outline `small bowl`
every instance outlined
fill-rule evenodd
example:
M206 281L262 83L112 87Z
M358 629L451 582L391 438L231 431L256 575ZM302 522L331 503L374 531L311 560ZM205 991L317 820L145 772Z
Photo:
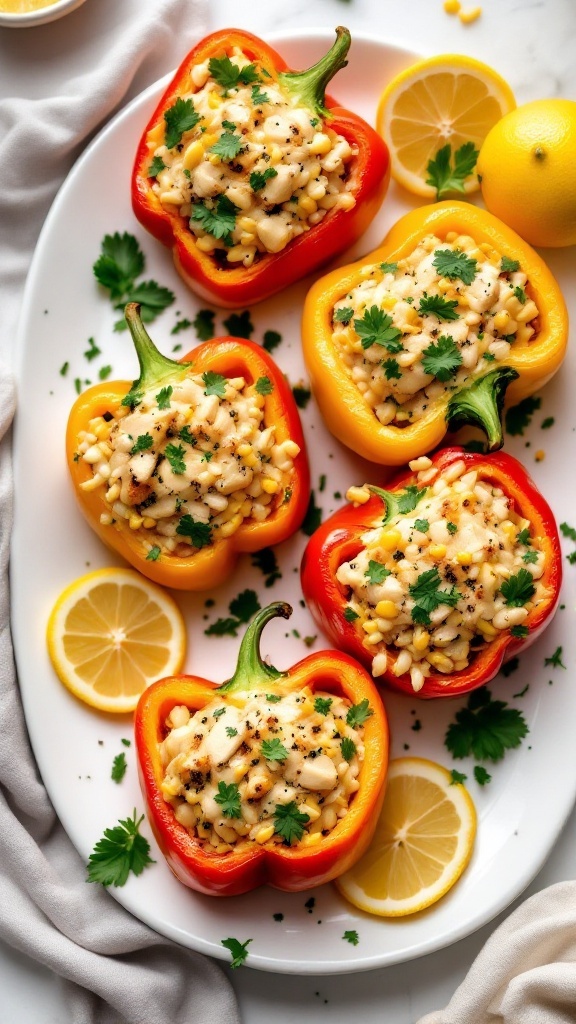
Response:
M0 11L0 26L11 27L35 27L55 20L71 12L85 2L85 0L57 0L47 6L25 12L14 12Z

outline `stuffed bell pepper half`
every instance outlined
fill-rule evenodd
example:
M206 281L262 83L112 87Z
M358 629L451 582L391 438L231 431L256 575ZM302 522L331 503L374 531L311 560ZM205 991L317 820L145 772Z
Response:
M368 460L384 465L401 465L435 448L448 431L470 423L486 434L488 451L502 447L501 409L505 398L508 405L516 404L545 384L560 366L565 354L568 332L567 311L559 286L540 257L513 231L484 210L463 202L443 202L411 211L394 225L381 247L357 263L336 270L316 282L308 294L303 315L304 354L315 396L328 428L343 443Z
M100 383L81 394L70 412L67 431L67 460L77 499L89 523L102 540L146 576L160 584L183 590L204 590L218 585L229 575L240 553L257 551L287 539L298 528L306 512L309 495L309 472L298 412L288 384L268 353L253 343L225 336L199 345L180 363L163 356L152 342L141 321L137 304L128 304L125 315L140 363L140 377L131 384L125 381Z
M388 760L388 731L385 713L374 683L363 667L346 655L330 651L310 655L287 671L279 671L262 660L259 649L262 628L274 617L291 615L291 606L278 602L259 611L244 635L234 676L222 686L198 677L180 676L160 680L145 691L136 710L135 733L141 785L154 834L173 872L187 886L213 896L239 895L265 883L286 891L299 891L327 882L348 869L363 854L371 839L383 799Z
M355 242L369 226L384 197L389 179L389 155L383 139L359 116L339 106L324 93L334 74L345 65L351 40L349 30L338 27L336 41L327 54L306 72L289 71L279 54L252 34L233 29L216 32L199 43L185 58L146 127L137 151L132 180L132 203L137 219L158 239L173 250L176 267L191 289L203 298L229 308L257 303L310 273Z
M349 505L338 511L315 532L306 549L302 566L302 588L315 620L338 648L347 651L371 669L372 675L394 689L421 697L457 696L482 686L495 676L504 662L532 643L551 620L558 602L562 572L558 533L552 511L519 462L503 452L487 456L454 448L415 460L387 489L366 485L348 490Z

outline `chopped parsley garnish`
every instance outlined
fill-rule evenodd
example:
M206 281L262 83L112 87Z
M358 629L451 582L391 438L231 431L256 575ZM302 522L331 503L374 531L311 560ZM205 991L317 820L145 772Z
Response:
M500 269L502 273L510 273L518 271L520 269L520 265L519 261L511 259L507 256L503 256L501 260Z
M309 815L299 811L295 801L291 801L286 804L277 804L275 808L274 817L274 827L275 833L281 836L285 845L290 846L294 842L298 842L302 837L304 833L304 825L310 820Z
M126 756L123 752L115 756L111 771L111 779L117 783L121 782L127 770Z
M384 565L375 560L369 559L368 568L365 573L365 575L368 579L370 584L381 584L391 574L391 570L387 569Z
M418 489L418 486L412 484L406 487L397 499L397 508L399 513L403 514L407 514L415 510L422 497L426 494L427 488Z
M522 556L522 560L527 564L536 564L538 561L538 553L534 550L529 550Z
M414 528L418 531L424 533L428 532L429 528L429 521L425 519L416 519L414 523Z
M505 420L505 428L507 433L512 436L516 436L523 435L525 429L529 426L532 416L541 406L541 399L537 397L531 396L524 399L519 403L506 411Z
M261 395L266 396L272 394L274 389L274 385L267 376L262 376L256 381L255 388L256 392Z
M366 309L362 318L354 320L354 328L361 340L362 348L366 349L375 343L384 346L392 353L398 352L403 348L400 340L402 332L393 325L393 318L374 304L370 309Z
M439 295L427 295L425 292L419 303L418 312L421 316L428 315L434 315L438 320L445 321L453 321L459 319L461 315L455 310L458 304L458 300L448 300Z
M516 541L519 545L528 546L531 544L531 540L529 528L524 528L517 534Z
M241 84L248 85L260 81L254 62L241 68L235 63L233 63L227 55L222 58L211 58L209 61L209 70L210 74L214 79L224 90L225 96L229 89L236 88Z
M463 360L460 350L452 337L448 335L441 335L437 340L436 344L429 345L422 353L422 362L425 372L437 378L440 382L445 383L455 375Z
M90 337L88 341L89 348L83 353L84 357L89 361L101 354L101 350L96 346L94 338Z
M458 529L457 524L449 520L446 524L447 529L450 534L453 535L457 532Z
M116 305L116 309L123 309L126 303L131 302L140 304L140 315L143 322L148 323L152 322L162 310L166 308L174 302L175 296L170 289L161 286L153 280L138 283L125 294L121 302ZM124 317L114 324L114 331L120 331L128 328Z
M264 333L262 345L265 350L270 353L281 343L282 337L279 332L272 330L268 330Z
M316 697L314 701L314 707L315 711L323 715L327 715L329 712L334 699L328 698Z
M212 543L212 531L209 524L197 521L189 514L185 514L180 519L176 527L176 534L180 536L189 537L194 547L200 549Z
M395 358L388 358L381 363L387 380L396 379L401 379L402 373L399 364Z
M148 177L155 178L167 167L163 160L160 156L156 155L152 160L148 169Z
M229 738L233 738L233 737L238 735L238 733L237 729L231 726L227 726L225 729L227 737Z
M511 635L517 638L522 638L526 637L529 633L529 629L524 625L519 624L512 627L510 631Z
M69 361L65 361L61 367L59 372L61 376L66 376L67 373L69 368Z
M507 749L517 748L529 731L525 720L521 712L508 706L505 702L492 700L490 692L485 686L471 693L466 707L456 713L454 722L449 725L445 738L445 744L455 759L461 759L471 755L478 760L497 762L502 759Z
M555 421L554 417L546 417L541 424L541 429L545 430L550 428L554 425Z
M351 929L345 931L342 937L344 940L355 946L359 944L359 936L356 930Z
M158 560L161 554L161 548L155 544L150 550L146 556L146 560L154 561Z
M186 318L182 318L176 322L170 332L171 335L177 335L182 331L192 326L192 322ZM176 347L172 350L176 352Z
M285 748L277 737L269 740L263 740L261 748L262 755L266 760L273 761L283 761L289 756L289 751Z
M283 578L279 568L275 552L271 547L267 547L251 554L251 564L262 572L265 578L264 583L265 587L269 588L278 580Z
M242 147L243 140L241 135L237 135L232 131L227 130L222 133L217 141L210 147L209 152L213 153L218 156L225 162L230 162L236 158Z
M205 386L204 396L216 396L219 398L224 398L227 383L227 379L223 376L212 371L207 371L202 374L202 379Z
M214 337L215 331L215 315L214 311L207 309L202 309L197 312L193 324L196 334L199 340L204 341L210 340Z
M434 255L433 264L441 277L445 277L450 280L461 279L465 285L470 285L475 280L477 265L476 260L466 255L466 253L460 250L444 249L436 249Z
M243 943L232 937L224 939L220 943L231 952L232 958L230 965L231 969L237 969L243 965L248 955L247 946L254 940L248 939Z
M170 384L159 391L155 397L159 409L169 409L171 404L170 401L173 392L173 388Z
M233 783L228 784L222 781L218 781L218 792L214 795L214 799L217 804L221 806L223 815L230 818L241 818L241 802L239 788L237 784Z
M388 273L396 273L398 269L398 262L384 262L380 264L380 269L383 274Z
M306 536L312 536L312 535L320 525L322 521L322 509L316 505L314 491L311 491L309 502L305 517L301 527L302 532L304 532Z
M226 195L220 193L215 200L213 206L207 206L203 201L192 205L191 220L198 222L205 231L217 239L221 239L227 247L233 245L232 233L236 224L236 219L239 209Z
M110 298L114 301L120 300L132 287L136 278L145 270L145 258L136 238L127 232L121 234L117 232L112 235L105 235L101 245L101 255L92 267L98 282L110 292Z
M374 712L369 703L368 699L364 698L360 703L351 706L348 710L346 718L346 723L352 728L356 728L362 726L368 718L372 716Z
M473 771L474 777L476 781L480 786L484 786L490 782L492 777L486 770L483 766L479 765L475 765Z
M344 610L343 615L346 621L352 622L359 618L358 614L351 606L347 606Z
M417 581L409 586L409 593L415 603L411 613L413 621L419 624L430 625L430 614L439 607L444 604L454 608L461 596L456 588L452 587L448 590L440 590L441 579L437 566L419 575Z
M356 746L354 742L351 738L347 737L343 737L341 741L341 753L343 758L347 761L351 761L354 756L356 752Z
M164 119L166 128L165 135L165 144L167 149L174 149L181 141L183 134L191 130L197 125L201 118L199 114L195 110L193 102L190 98L184 100L179 96L171 107L164 112Z
M463 784L467 779L467 775L459 772L455 769L451 769L451 781L450 785Z
M277 170L271 166L262 171L254 171L250 173L249 182L250 186L253 192L261 191L265 186L267 181L277 176Z
M427 166L428 177L425 182L436 189L436 200L452 192L465 192L464 182L474 171L479 152L472 141L462 145L454 154L454 160L452 165L452 148L449 143L442 147L430 161Z
M164 454L169 463L174 474L179 475L184 474L186 467L184 459L185 453L185 448L181 445L167 444Z
M230 335L236 337L250 339L254 330L254 326L251 320L249 311L245 310L239 314L233 312L224 322L224 326Z
M269 693L265 695L267 700L271 703L276 703L280 701L282 699L280 695Z
M153 446L153 439L149 432L138 436L135 443L130 451L130 455L134 455L147 450Z
M197 441L196 437L191 433L189 425L186 424L184 427L182 427L178 435L179 439L192 446L196 445Z
M569 539L576 543L576 528L571 526L566 522L560 523L560 530L562 534L565 538Z
M251 93L251 99L253 104L258 105L269 102L269 97L267 93L262 91L258 85L253 85Z
M297 407L304 410L307 406L311 398L311 389L301 384L292 386L292 391Z
M518 573L510 577L502 583L500 591L507 606L512 607L523 607L531 598L535 592L534 580L532 575L528 570L521 568Z
M520 664L518 657L514 657L507 661L502 667L501 671L504 677L506 678L518 669Z
M492 353L488 352L484 352L483 355L484 360L491 362L491 361L495 361L495 355Z
M525 304L527 301L527 297L525 291L520 287L518 286L514 288L514 295L520 303Z
M256 592L250 589L246 589L230 602L228 608L231 617L219 618L204 631L207 636L221 636L226 635L237 636L237 631L242 624L248 623L255 613L261 608Z
M134 809L133 817L122 820L113 828L104 830L104 835L96 844L89 858L87 869L87 879L91 882L96 882L106 886L122 887L126 882L130 872L138 876L146 867L154 862L149 855L150 847L146 838L139 833L139 828L144 818L143 814L138 820Z
M354 311L352 307L342 307L334 311L333 321L348 324L353 317Z
M548 658L545 658L544 662L545 666L560 667L566 670L566 667L561 660L563 648L560 646L556 648L556 649L552 656Z

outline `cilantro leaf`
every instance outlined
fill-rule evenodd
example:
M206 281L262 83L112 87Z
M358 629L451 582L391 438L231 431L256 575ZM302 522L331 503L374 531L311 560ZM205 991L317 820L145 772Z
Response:
M175 294L169 289L159 285L155 280L149 280L138 284L131 288L124 296L121 302L116 305L116 309L123 309L126 303L133 302L140 304L140 317L144 323L150 323L155 320L158 314L174 302ZM119 331L127 329L127 324L124 317L115 323L114 330Z
M322 509L316 505L314 491L311 492L307 511L304 520L301 526L301 531L305 533L305 535L310 536L318 529L322 521Z
M181 141L183 134L193 129L201 119L200 115L196 111L192 99L189 98L185 100L180 97L178 97L172 107L168 108L164 113L164 119L166 128L165 135L165 144L167 149L174 149Z
M418 489L417 485L412 485L407 486L397 499L397 509L399 514L407 514L415 510L421 499L427 493L427 488Z
M567 522L560 523L560 530L562 534L565 538L569 539L576 543L576 529L568 524Z
M352 307L342 307L334 311L333 321L345 324L348 324L353 317L354 311Z
M527 297L525 291L520 287L518 286L514 288L514 295L520 303L525 304L527 301Z
M255 64L249 64L240 69L238 65L230 60L228 56L221 58L211 58L209 61L209 70L210 74L219 85L224 89L226 94L229 89L238 87L239 83L246 85L260 81Z
M289 803L276 805L274 813L274 827L275 833L281 836L284 842L284 845L291 846L293 842L298 842L302 837L304 833L304 826L310 819L308 814L300 812L295 801L290 801Z
M130 455L134 455L147 450L153 446L153 439L149 432L138 436L135 443L130 451Z
M330 698L325 698L317 696L314 701L314 708L316 712L323 715L327 715L329 712L334 699Z
M343 759L347 761L351 761L354 756L356 752L356 745L352 739L348 737L343 737L341 741L341 752Z
M185 514L180 519L176 527L176 534L180 536L189 537L194 547L200 549L212 543L212 533L210 525L206 523L195 521L190 514Z
M442 147L436 154L435 158L429 161L427 168L428 177L425 182L435 188L437 201L450 192L464 192L464 180L473 173L479 153L472 141L462 145L454 154L454 163L452 167L452 148L449 143Z
M455 586L446 591L439 589L442 581L437 566L432 569L418 575L417 581L409 586L409 593L415 602L412 612L413 621L427 626L430 622L430 614L443 604L454 608L461 596Z
M180 475L184 473L186 468L185 461L184 462L185 451L184 447L181 445L168 444L164 450L164 454L170 465L172 470L175 475Z
M355 946L359 944L359 936L357 931L352 929L345 931L342 937L344 940Z
M214 796L214 800L222 808L222 812L225 817L234 818L241 818L241 804L240 793L238 785L234 783L227 784L221 780L218 784L218 792Z
M344 611L343 615L346 621L352 622L359 618L358 614L351 606L347 606Z
M171 407L170 399L173 392L173 388L170 384L159 391L155 397L159 409L167 409Z
M230 335L241 338L250 339L254 330L254 326L251 320L249 311L246 310L239 314L233 312L224 322L224 326Z
M262 345L265 350L270 353L281 343L282 337L279 332L272 330L268 330L264 333Z
M427 295L425 292L419 303L418 312L421 316L428 315L434 315L438 320L445 321L453 321L459 319L460 315L456 309L458 302L457 300L448 300L440 295Z
M422 353L422 362L425 372L437 378L440 382L445 383L455 375L463 360L460 350L452 337L448 335L441 335L437 340L436 344L429 345Z
M520 265L519 261L511 259L506 256L502 256L501 262L500 269L502 273L509 273L517 271L520 269Z
M210 636L223 636L228 635L234 637L238 636L238 629L241 624L237 618L233 617L223 617L218 619L204 630L205 635Z
M136 875L140 875L146 866L155 862L149 856L150 847L148 841L139 832L139 827L144 818L143 814L138 820L134 809L133 817L122 820L113 828L104 830L104 835L95 845L89 858L87 880L93 882L97 882L105 886L113 885L118 888L126 883L130 871Z
M514 625L510 631L511 635L517 638L523 638L529 635L529 629L524 625Z
M453 535L457 532L458 528L456 524L452 521L448 521L446 524L447 529L450 534Z
M552 427L554 425L555 421L554 417L547 417L542 421L541 425L541 429L548 429Z
M267 547L251 554L251 564L262 572L265 578L264 583L266 588L271 587L277 580L282 578L275 553L273 548Z
M197 438L190 432L190 428L187 424L181 428L178 435L179 439L191 445L191 446L195 446L197 442Z
M426 533L429 529L429 521L425 519L416 519L414 523L414 527L418 532Z
M230 966L233 969L237 969L243 965L248 955L247 945L254 940L250 939L246 940L244 943L240 943L237 939L230 937L225 939L221 940L221 944L231 952L232 958Z
M89 348L83 353L84 357L89 361L101 354L101 351L96 345L93 337L89 337L88 342Z
M251 100L254 105L260 105L264 103L270 102L268 94L265 92L261 91L259 85L253 85L251 93Z
M176 322L170 332L171 335L177 335L182 331L192 326L192 322L186 318L182 318ZM176 347L174 347L172 351L176 351Z
M148 177L152 178L156 178L161 171L165 169L166 166L161 156L156 155L151 162L148 171Z
M370 584L379 584L383 583L387 576L391 575L391 570L388 569L383 565L377 561L370 559L368 564L368 568L365 573L365 575L368 579Z
M297 406L301 409L305 409L310 401L311 395L311 389L301 384L297 384L292 387L292 392Z
M265 376L258 378L255 385L255 389L258 394L265 396L272 394L274 390L274 385L267 376Z
M473 771L476 782L481 786L483 786L490 782L492 777L486 770L483 766L479 765L475 765Z
M372 716L374 712L369 703L368 699L364 698L359 704L353 705L347 711L346 722L351 728L356 728L364 724L367 719Z
M238 735L238 730L233 727L229 726L227 726L225 730L226 732L227 737L232 738Z
M380 269L383 274L390 273L396 273L398 269L398 262L382 262L380 265Z
M205 202L195 203L192 208L191 221L197 221L205 231L217 239L221 239L227 247L233 245L232 233L236 225L236 219L239 209L225 194L219 194L209 207Z
M529 528L525 528L517 534L516 541L519 545L528 546L531 544L530 532Z
M202 374L202 378L206 389L204 393L207 396L215 395L220 398L224 398L227 383L227 379L223 376L212 371L207 371Z
M553 667L560 667L566 670L566 667L561 660L563 648L559 645L551 657L545 658L544 662L545 666L551 665Z
M524 399L515 406L513 406L506 411L505 420L505 424L506 432L511 436L516 436L523 435L525 429L529 426L532 416L541 406L541 399L537 397L531 396Z
M537 551L533 550L529 550L522 556L522 560L527 564L536 564L538 561L538 555Z
M263 740L261 748L262 755L266 760L273 761L283 761L288 757L289 751L285 748L277 737L270 740Z
M516 709L509 707L504 701L493 701L490 693L485 687L470 694L467 706L456 713L455 721L449 725L445 738L445 744L456 760L472 755L478 760L497 762L503 758L506 750L517 748L529 731L522 713Z
M136 277L143 272L145 265L145 258L137 240L132 234L125 232L121 235L117 232L113 235L105 235L101 245L101 255L93 266L93 271L98 282L110 291L111 300L119 300L131 288Z
M146 557L146 560L154 561L158 560L161 554L161 550L159 546L155 545L149 551Z
M111 771L111 779L117 783L120 783L124 777L127 767L126 757L123 752L115 756Z
M396 379L401 379L402 375L402 372L396 359L392 358L384 360L381 364L384 370L385 374L387 380Z
M451 771L451 777L452 777L450 785L463 784L467 779L467 775L459 772L453 768Z
M215 315L214 311L207 309L202 309L197 312L193 324L198 340L205 341L212 339L215 333Z
M444 249L437 249L434 253L434 257L433 264L436 268L440 276L448 278L450 280L458 279L462 280L464 284L470 285L475 280L477 265L476 260L466 255L466 253L460 250Z
M236 617L240 623L248 623L253 616L260 610L260 605L256 592L251 589L246 589L230 602L229 607L230 613Z
M354 320L354 328L361 340L362 348L366 349L375 343L384 346L392 353L398 352L403 348L400 340L402 332L398 328L394 327L392 317L374 304L370 309L366 309L362 318Z
M261 191L264 188L267 181L277 176L277 170L271 166L262 171L254 171L250 173L249 182L250 186L253 192Z
M242 147L243 140L241 135L237 135L230 131L225 131L220 136L218 140L210 147L209 152L219 156L225 162L231 162L239 153Z
M500 590L507 606L512 607L523 607L531 598L535 592L534 580L532 574L526 569L520 568L517 574L510 577L502 583Z

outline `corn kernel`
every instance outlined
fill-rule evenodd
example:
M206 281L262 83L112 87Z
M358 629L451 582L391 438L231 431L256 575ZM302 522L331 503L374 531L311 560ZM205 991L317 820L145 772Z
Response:
M148 132L146 137L147 145L151 148L156 148L164 142L165 134L165 124L163 120Z
M444 544L430 544L428 551L430 556L434 559L441 559L446 555L447 549Z
M151 517L144 517L142 522L142 526L146 529L153 529L156 525L156 521Z
M297 443L290 439L284 443L282 447L284 452L288 457L292 459L296 457L300 452L300 448Z
M129 518L129 526L131 530L135 530L139 529L142 525L144 521L142 517L136 514L131 514Z
M362 505L369 501L370 497L370 493L367 487L353 486L347 489L346 496L347 500Z
M461 551L456 554L456 559L459 565L466 566L470 565L472 562L472 553L465 551Z
M311 143L309 144L308 151L311 155L325 155L329 153L332 147L332 144L329 136L324 133L318 132L314 136Z
M282 152L279 146L275 144L272 144L269 149L270 162L272 165L276 164L280 162L282 158Z
M216 240L210 234L205 236L199 237L196 240L196 244L197 248L204 252L209 254L213 252L217 246Z
M242 517L237 514L221 526L220 533L222 537L229 537L238 529L242 522Z
M459 11L458 15L460 20L463 24L469 24L473 22L479 18L482 12L482 7L477 7L466 11Z
M208 96L208 104L211 109L216 109L223 104L223 99L215 90L211 90Z
M235 783L238 783L247 773L249 769L249 764L239 764L233 767L233 779Z
M257 456L253 451L251 454L245 457L244 461L246 466L250 468L255 468L258 464L259 461Z
M508 326L510 323L511 319L510 315L507 310L501 310L494 318L494 328L499 332L504 333L508 333L507 330Z
M187 148L184 154L182 164L184 169L191 170L197 166L203 158L204 154L204 145L198 140L191 143Z
M535 460L536 462L540 462L544 460L545 456L545 451L542 449L540 449L535 452Z
M490 623L483 619L479 619L476 624L476 628L484 635L488 637L493 637L497 635L497 631L495 627Z
M267 478L262 481L261 487L263 491L268 494L274 494L278 492L279 488L279 484L274 480Z
M261 827L255 835L254 838L257 843L262 844L266 843L271 839L274 833L274 825L272 822L271 824Z
M300 198L299 202L299 206L305 213L310 214L317 212L317 203L310 197L305 195Z
M161 790L166 797L171 797L177 795L181 784L179 779L174 777L169 781L164 781L161 786Z
M391 529L384 531L380 539L380 546L385 550L391 551L396 549L399 545L402 539L402 536L399 530L395 529Z
M207 154L209 162L215 166L219 166L222 161L219 155L215 153L210 153L212 154Z
M100 516L100 524L104 526L112 525L113 521L113 516L109 513L102 513Z
M375 611L377 616L387 619L394 619L398 614L398 609L394 602L390 600L381 600L376 604Z
M440 672L451 672L453 669L453 661L448 657L440 652L432 652L427 657L427 661Z
M413 645L416 651L420 652L424 651L428 647L430 639L430 635L428 631L424 630L420 631L415 630L414 634Z
M362 627L365 632L369 635L374 633L378 631L378 626L375 620L368 620L363 623Z
M322 833L319 831L315 833L307 833L301 838L300 843L305 846L312 846L318 844L322 838Z
M388 310L392 310L397 303L398 299L391 295L386 295L383 299L381 303L381 307Z
M456 14L460 11L461 5L459 0L445 0L443 5L445 13L452 14Z

